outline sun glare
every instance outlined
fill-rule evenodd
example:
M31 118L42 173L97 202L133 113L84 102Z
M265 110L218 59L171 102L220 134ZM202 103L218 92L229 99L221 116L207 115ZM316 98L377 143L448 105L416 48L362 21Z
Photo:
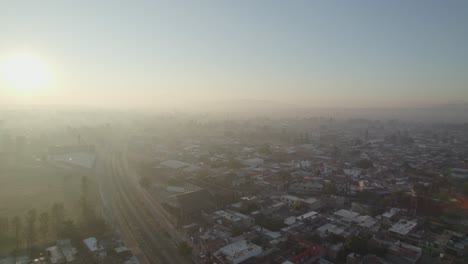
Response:
M7 57L3 62L1 70L3 75L2 77L8 84L12 88L18 91L29 91L36 90L42 88L48 84L50 76L48 66L40 59L34 56L27 54L18 54Z

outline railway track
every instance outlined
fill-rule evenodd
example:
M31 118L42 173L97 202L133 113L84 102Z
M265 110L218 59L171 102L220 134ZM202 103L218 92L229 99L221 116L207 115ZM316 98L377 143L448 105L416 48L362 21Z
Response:
M117 154L113 154L111 158L111 172L109 182L111 184L113 195L116 199L114 203L120 212L121 220L128 229L128 236L132 236L138 245L137 250L141 248L141 254L134 253L140 255L139 259L143 259L143 263L191 263L186 259L181 257L165 229L161 227L158 221L158 217L154 215L155 212L148 208L142 196L134 186L126 174L121 161L121 157Z

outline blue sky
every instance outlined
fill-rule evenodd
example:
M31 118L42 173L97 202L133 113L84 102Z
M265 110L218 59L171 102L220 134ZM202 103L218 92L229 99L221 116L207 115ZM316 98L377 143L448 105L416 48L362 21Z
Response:
M124 105L175 106L206 101L240 99L259 99L313 106L344 106L348 107L425 105L457 100L468 100L468 1L462 1L242 1L98 1L0 1L0 57L13 53L26 51L35 54L51 65L56 80L46 92L29 96L3 93L3 97L20 102L29 102Z

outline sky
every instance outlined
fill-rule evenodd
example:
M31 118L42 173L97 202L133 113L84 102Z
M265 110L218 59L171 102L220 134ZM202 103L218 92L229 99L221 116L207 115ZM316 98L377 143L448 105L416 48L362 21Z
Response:
M182 107L193 105L234 100L262 100L311 107L389 107L418 106L468 100L468 1L397 0L387 1L374 0L362 1L283 1L279 0L197 1L48 1L0 0L0 63L17 54L26 54L47 69L47 80L36 89L19 89L5 79L0 79L0 104L54 104L126 107ZM15 78L31 78L36 68L31 71L15 70Z

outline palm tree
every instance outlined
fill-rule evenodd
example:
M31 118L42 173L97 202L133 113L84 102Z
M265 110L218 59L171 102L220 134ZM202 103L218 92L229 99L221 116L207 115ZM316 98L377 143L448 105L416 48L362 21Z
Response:
M7 235L9 230L9 222L8 218L1 217L0 220L0 238L3 235Z
M36 209L32 209L27 212L27 214L25 219L26 225L26 238L27 246L30 252L31 253L32 253L32 249L36 239L36 229L37 213Z
M39 217L39 231L42 237L41 237L43 241L47 241L48 236L49 232L49 214L46 212L42 212Z
M21 233L22 229L22 222L20 217L16 216L12 219L12 225L14 233L15 233L16 247L18 247L20 243L20 238L19 234Z
M65 209L63 204L61 203L54 203L52 206L51 212L51 216L52 224L54 228L55 233L57 234L63 224L65 220Z
M20 245L20 235L22 231L22 222L20 217L16 216L12 219L12 226L15 236L15 240L14 261L16 264L16 255Z

